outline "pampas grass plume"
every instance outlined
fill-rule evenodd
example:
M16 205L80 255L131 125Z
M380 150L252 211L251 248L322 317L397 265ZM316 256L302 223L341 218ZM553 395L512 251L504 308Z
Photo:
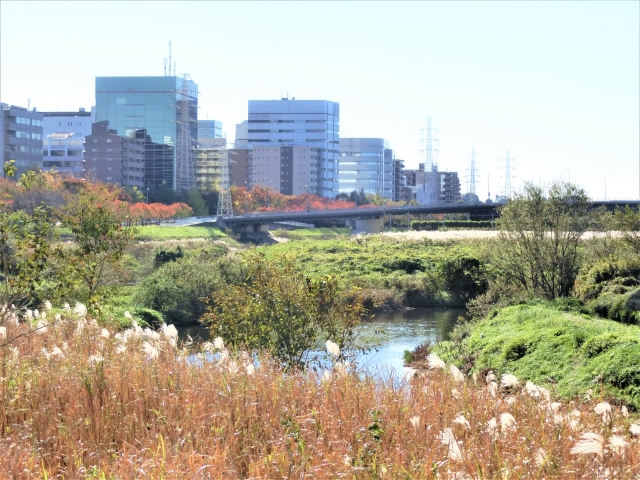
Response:
M427 358L429 366L429 368L435 369L436 368L446 369L446 363L438 356L434 353L430 353Z
M450 365L449 370L454 379L454 381L460 384L464 382L464 378L465 378L462 372L454 365Z
M340 347L335 343L327 339L326 344L326 348L328 352L336 357L339 357L341 352L340 351Z
M518 378L511 374L506 373L504 374L503 374L501 378L501 382L502 386L506 388L513 387L517 387L519 384Z
M586 432L581 435L580 440L571 450L571 453L575 455L580 455L595 454L599 456L602 461L604 456L603 441L603 437L597 433L591 432Z

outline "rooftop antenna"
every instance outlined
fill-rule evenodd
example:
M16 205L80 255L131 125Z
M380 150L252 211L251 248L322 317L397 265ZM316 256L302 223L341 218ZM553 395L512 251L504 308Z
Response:
M171 76L171 70L172 50L171 41L169 41L169 56L167 60L166 56L163 61L164 67L164 75L167 76ZM174 74L175 76L175 72L174 70Z

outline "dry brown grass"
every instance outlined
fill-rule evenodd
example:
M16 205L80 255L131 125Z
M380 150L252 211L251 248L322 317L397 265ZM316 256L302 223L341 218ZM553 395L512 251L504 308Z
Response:
M156 333L137 329L125 335L112 333L70 312L54 326L23 336L0 348L0 478L104 478L108 479L161 478L429 478L448 479L637 478L640 474L640 440L629 433L632 422L618 407L597 406L598 400L551 405L543 390L512 385L460 379L455 369L435 368L406 382L385 381L359 375L339 365L331 374L287 373L265 359L254 366L247 356L233 360L224 354L221 360L201 351L199 357L173 345L172 332ZM9 320L0 334L0 344L26 331L27 327Z

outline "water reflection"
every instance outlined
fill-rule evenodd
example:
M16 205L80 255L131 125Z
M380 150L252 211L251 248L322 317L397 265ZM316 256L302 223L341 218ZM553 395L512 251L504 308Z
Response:
M364 322L360 342L372 348L372 350L358 359L359 366L368 371L374 372L378 375L396 373L403 376L403 355L405 350L412 350L417 346L427 341L434 343L447 339L455 324L458 317L466 314L465 309L425 308L377 314L371 321ZM210 340L209 332L204 326L190 326L188 327L178 327L179 339L186 342L189 335L196 343Z
M358 362L362 367L368 370L387 370L403 374L403 355L405 350L412 350L417 346L428 341L434 343L448 339L448 334L452 331L458 317L466 315L465 309L425 308L378 314L369 322L364 323L363 339L365 343L372 346L379 345L376 349L361 357Z

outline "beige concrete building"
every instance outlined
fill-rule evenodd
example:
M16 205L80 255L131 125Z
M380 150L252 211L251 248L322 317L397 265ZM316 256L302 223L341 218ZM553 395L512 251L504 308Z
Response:
M313 193L317 191L318 187L320 148L299 145L285 146L266 146L253 146L249 169L249 182L251 186L259 185L270 188L285 195L299 195L305 193Z
M206 148L197 148L195 151L195 166L196 188L199 192L206 193L218 189L222 173L222 163L227 150L224 146Z

